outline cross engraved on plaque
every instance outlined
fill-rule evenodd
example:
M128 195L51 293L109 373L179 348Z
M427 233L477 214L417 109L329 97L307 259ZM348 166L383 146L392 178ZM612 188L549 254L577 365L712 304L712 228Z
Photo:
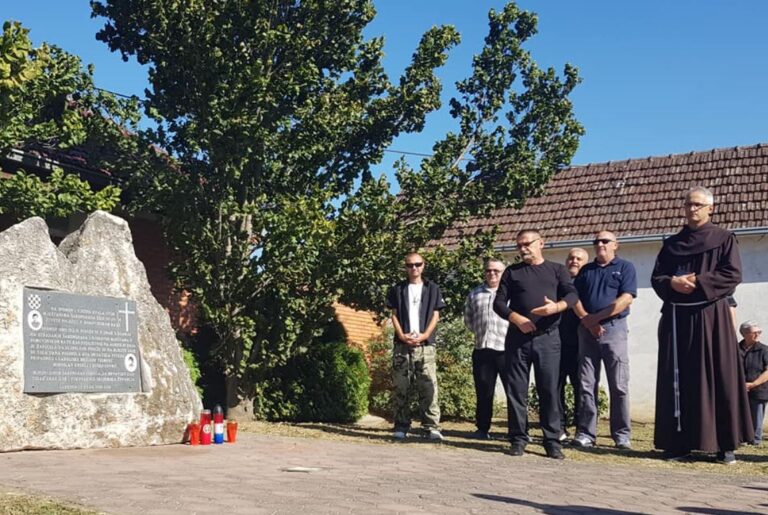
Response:
M126 301L125 305L125 309L123 310L119 310L118 313L125 314L125 331L129 333L129 315L134 315L135 313L134 311L130 311L128 308L128 304Z

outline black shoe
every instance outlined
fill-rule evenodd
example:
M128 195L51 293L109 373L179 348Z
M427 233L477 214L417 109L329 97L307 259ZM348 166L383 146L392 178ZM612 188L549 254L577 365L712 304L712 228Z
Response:
M547 457L552 459L561 460L565 459L562 449L561 445L551 442L544 445Z
M734 451L719 451L717 454L717 462L727 465L731 465L736 463L736 459Z
M469 438L479 440L492 440L492 438L489 432L479 430L475 430L470 436L469 434Z
M689 450L665 450L663 453L663 460L671 462L683 462L691 460L692 456Z
M511 456L523 456L524 454L525 449L526 445L523 443L519 442L516 442L512 443L510 448L510 452L509 452Z

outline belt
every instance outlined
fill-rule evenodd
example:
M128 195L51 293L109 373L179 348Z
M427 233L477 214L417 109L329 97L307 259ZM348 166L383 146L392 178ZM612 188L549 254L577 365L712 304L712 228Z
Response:
M616 321L622 320L627 317L625 316L623 317L619 316L615 316L607 319L605 319L599 322L599 325L614 325Z
M530 333L522 333L526 336L536 337L545 335L550 333L558 329L558 326L551 326L547 328L542 330L537 330Z

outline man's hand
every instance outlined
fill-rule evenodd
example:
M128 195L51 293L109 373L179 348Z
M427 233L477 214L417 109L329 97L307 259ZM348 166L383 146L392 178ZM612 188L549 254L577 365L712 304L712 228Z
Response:
M753 382L747 382L746 384L746 388L748 392L752 390L755 386Z
M593 337L597 339L604 335L606 331L604 327L599 323L600 319L594 314L587 314L582 318L580 323L584 328L588 330Z
M531 309L532 314L544 317L549 316L556 314L560 312L560 308L557 302L553 301L545 296L544 299L544 305Z
M422 334L413 332L408 335L404 341L408 345L412 347L416 347L421 345L425 340Z
M605 329L602 325L598 324L597 324L588 328L588 329L590 333L594 338L598 339L606 333Z
M580 324L590 331L594 327L599 325L600 320L593 314L588 314L581 318Z
M686 275L679 276L675 276L671 278L670 285L672 289L680 293L688 295L692 293L696 287L696 278L695 274L691 273Z
M529 319L515 312L512 312L509 317L509 321L517 327L522 333L527 334L531 333L536 331L536 325Z

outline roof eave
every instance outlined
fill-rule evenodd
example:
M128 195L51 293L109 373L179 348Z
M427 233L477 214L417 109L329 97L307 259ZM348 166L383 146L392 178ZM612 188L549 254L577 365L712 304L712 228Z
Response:
M645 235L633 235L616 238L620 244L625 244L642 243L663 241L677 232L673 233L661 233ZM544 247L553 249L592 246L592 239L576 239L571 240L545 241ZM739 228L730 230L734 235L739 236L764 235L768 233L768 226L761 226L759 227L751 227ZM516 244L503 244L495 246L495 250L499 252L517 252Z

